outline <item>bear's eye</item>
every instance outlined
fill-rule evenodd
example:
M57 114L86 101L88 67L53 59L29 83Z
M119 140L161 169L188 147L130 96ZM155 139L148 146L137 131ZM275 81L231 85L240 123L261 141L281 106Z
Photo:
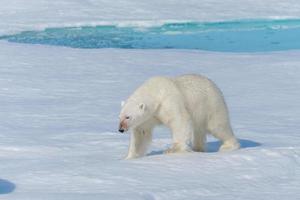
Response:
M130 117L128 116L126 116L125 119L130 119Z

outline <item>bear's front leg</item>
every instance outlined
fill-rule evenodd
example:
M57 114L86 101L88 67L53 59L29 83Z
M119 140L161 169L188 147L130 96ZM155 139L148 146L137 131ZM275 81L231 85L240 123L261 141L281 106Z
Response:
M188 118L183 119L179 120L175 120L169 125L172 132L173 142L172 147L168 149L164 152L167 153L180 153L191 152L191 140L193 133L193 127L191 122Z
M190 145L183 145L179 143L173 143L171 147L164 151L165 154L174 153L185 153L190 152L193 150L188 146Z
M147 148L150 143L152 139L152 135L151 130L140 128L136 128L132 131L130 139L130 143L127 157L125 158L127 159L131 159L140 157L145 155Z

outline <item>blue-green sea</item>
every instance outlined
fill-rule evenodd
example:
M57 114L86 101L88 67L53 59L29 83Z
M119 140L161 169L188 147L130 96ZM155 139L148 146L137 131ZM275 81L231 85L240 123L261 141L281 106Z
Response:
M75 48L114 48L137 49L194 49L224 52L257 52L276 51L300 49L300 19L287 19L283 20L247 20L214 22L195 22L167 23L160 26L146 27L129 26L125 27L121 27L113 25L52 28L48 28L41 31L26 31L13 35L0 36L0 39L7 40L11 42L65 46Z

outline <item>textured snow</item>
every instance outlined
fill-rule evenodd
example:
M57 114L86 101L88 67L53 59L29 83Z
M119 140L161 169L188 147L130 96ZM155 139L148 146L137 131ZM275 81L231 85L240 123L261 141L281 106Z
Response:
M24 45L0 42L0 91L0 166L1 178L9 181L16 185L14 192L1 196L2 199L128 199L234 199L295 199L300 198L299 189L300 172L299 123L299 78L300 52L290 52L259 54L230 54L172 50L126 50L110 49L88 50L41 46ZM218 142L210 138L208 148L211 153L193 153L180 155L165 155L161 153L170 143L170 136L165 128L155 130L154 143L147 157L134 160L123 160L127 150L129 136L117 133L118 115L121 100L125 98L148 77L156 75L176 75L184 73L199 73L207 75L217 83L223 91L229 106L235 133L241 140L243 149L229 153L217 153Z
M300 134L300 91L300 51L290 51L271 53L220 53L186 50L137 50L103 49L91 50L49 46L9 43L1 40L0 45L0 198L6 200L30 200L135 199L196 199L218 200L223 199L260 199L265 200L300 199ZM171 142L169 131L163 128L155 129L154 141L148 156L133 160L123 160L128 147L129 136L117 133L120 102L147 78L156 75L178 75L187 73L198 73L208 76L217 83L225 95L230 111L234 132L240 140L243 148L237 151L226 153L217 153L218 143L210 137L207 147L210 153L197 153L166 155L161 153ZM122 22L134 23L148 21L153 24L167 20L194 20L207 21L246 18L272 18L299 17L300 4L293 0L281 1L270 0L260 1L229 1L133 1L64 1L29 0L25 2L20 0L2 0L0 8L0 34L53 26L63 26L73 24L113 23Z

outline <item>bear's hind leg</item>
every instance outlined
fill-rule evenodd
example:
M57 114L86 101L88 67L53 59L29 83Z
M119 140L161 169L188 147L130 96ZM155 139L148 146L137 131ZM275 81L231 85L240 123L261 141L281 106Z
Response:
M215 107L215 111L209 120L207 126L207 130L215 137L220 140L221 140L222 144L219 149L219 151L230 151L235 150L240 148L240 145L238 141L234 135L230 124L230 121L227 108L225 103L224 100L222 104L217 104Z
M235 137L232 138L227 140L223 142L224 143L220 146L219 150L220 152L231 151L235 150L240 148L240 145L238 141Z
M231 128L229 124L224 124L226 125L220 125L213 128L209 129L209 132L215 137L220 140L221 140L222 144L219 149L219 151L223 152L224 151L230 151L235 150L240 148L240 145L238 141L234 135Z
M131 134L130 143L130 144L127 157L125 158L128 159L137 158L145 155L146 152L148 147L152 140L152 129L150 129L136 128L136 130L135 128Z

